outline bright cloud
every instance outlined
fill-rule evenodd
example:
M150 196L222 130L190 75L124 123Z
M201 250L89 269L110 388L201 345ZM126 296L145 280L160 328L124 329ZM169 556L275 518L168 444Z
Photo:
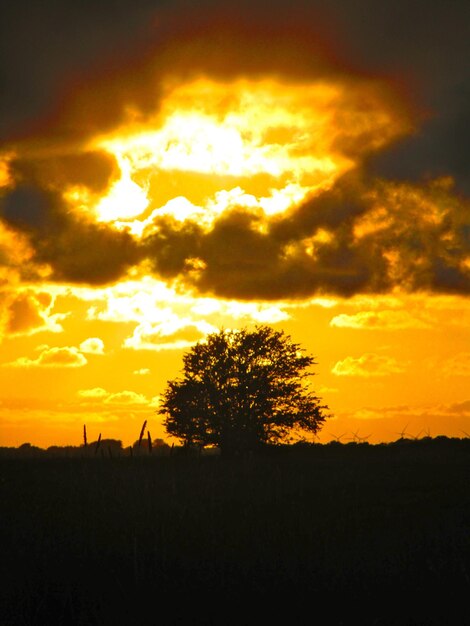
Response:
M27 368L34 367L66 367L71 368L82 367L87 364L87 360L83 354L75 347L55 347L51 348L42 345L40 355L35 359L31 359L27 357L20 357L17 360L4 365L15 367L23 367Z
M159 324L142 323L135 329L133 335L125 340L124 347L136 350L154 350L158 351L163 350L188 348L198 341L204 338L208 334L217 330L215 327L203 321L197 322L193 322L187 319L178 319L175 315L172 320Z
M144 376L150 374L150 369L148 368L141 368L133 371L133 374L139 376Z
M384 310L380 311L366 311L353 314L340 314L332 318L329 325L333 327L344 328L382 330L394 330L411 329L430 328L431 326L428 320L404 310Z
M294 307L293 303L247 302L193 296L187 293L183 293L155 279L143 276L141 280L122 282L112 287L93 290L73 287L69 290L80 300L93 302L87 313L88 320L111 321L115 322L160 323L175 324L175 318L184 318L194 323L206 321L218 327L220 320L229 318L233 320L252 321L263 323L275 323L289 319L288 309Z
M80 390L78 393L79 396L85 398L101 398L106 397L108 396L108 392L104 389L100 387L95 388Z
M109 404L140 405L149 403L148 399L142 394L137 393L133 391L125 390L120 392L110 394L105 398L104 403Z
M96 354L100 354L100 355L104 354L104 345L103 341L99 338L93 337L94 338L89 338L83 341L80 345L80 349L83 353Z
M356 376L367 377L386 376L392 374L398 374L404 372L406 369L405 365L400 363L395 358L374 354L376 353L367 353L357 358L349 356L342 360L337 362L332 369L332 373L338 376Z
M95 400L111 405L140 405L149 404L149 400L142 394L129 390L125 390L118 392L110 392L98 386L97 388L85 389L78 391L78 396L92 401Z

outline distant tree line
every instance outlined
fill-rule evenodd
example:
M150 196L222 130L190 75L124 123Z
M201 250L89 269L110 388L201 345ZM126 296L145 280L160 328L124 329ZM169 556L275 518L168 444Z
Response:
M86 448L82 446L51 446L44 448L25 443L17 447L0 446L0 458L4 459L13 458L31 459L50 458L120 458L143 457L195 456L211 456L218 455L221 451L216 447L204 449L197 447L189 448L183 444L171 446L159 438L150 450L147 446L139 446L137 441L131 446L124 447L121 441L113 439L102 439L98 447L98 441L91 441ZM349 441L344 443L334 440L324 443L299 441L293 444L283 444L265 447L266 451L283 451L301 454L310 451L339 451L368 450L415 449L433 449L437 450L449 447L470 450L470 437L449 437L441 435L434 437L424 437L420 439L409 439L401 438L394 441L370 444L366 441Z

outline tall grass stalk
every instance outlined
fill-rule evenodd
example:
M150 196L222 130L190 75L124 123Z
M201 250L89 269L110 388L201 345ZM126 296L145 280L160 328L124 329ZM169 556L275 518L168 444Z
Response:
M139 438L138 442L138 446L139 448L141 447L141 443L144 435L146 426L147 424L147 420L145 420L142 427Z

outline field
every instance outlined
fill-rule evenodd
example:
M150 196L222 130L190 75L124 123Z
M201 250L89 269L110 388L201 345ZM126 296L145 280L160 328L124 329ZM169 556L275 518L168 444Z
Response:
M306 445L269 449L260 455L227 459L215 456L108 456L37 458L0 458L1 549L1 625L53 625L228 624L265 624L275 620L291 624L470 625L470 440L431 438L419 441L402 441L386 445L350 444Z

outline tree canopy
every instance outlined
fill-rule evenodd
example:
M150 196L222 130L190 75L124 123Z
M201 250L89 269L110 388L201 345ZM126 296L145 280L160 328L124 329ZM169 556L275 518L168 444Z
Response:
M324 412L327 408L309 387L308 378L313 375L311 368L315 363L314 357L308 355L282 331L277 331L267 326L257 326L255 330L219 330L195 345L184 355L182 376L167 383L158 412L164 416L164 423L167 433L178 438L188 445L217 445L224 454L254 449L263 444L288 442L295 430L316 434L327 417Z

